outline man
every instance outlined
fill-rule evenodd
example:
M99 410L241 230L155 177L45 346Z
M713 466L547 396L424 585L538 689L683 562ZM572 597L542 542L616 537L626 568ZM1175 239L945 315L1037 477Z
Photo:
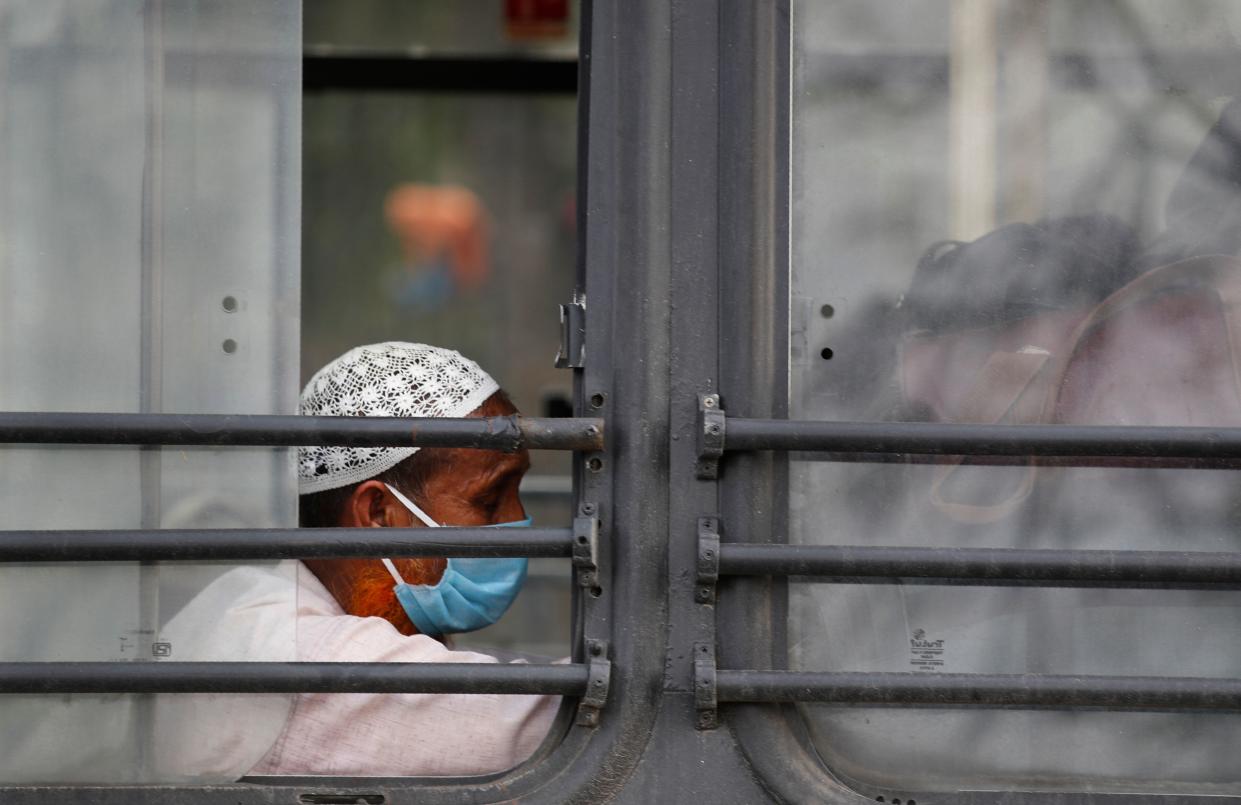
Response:
M190 758L177 734L205 708L190 712L193 702L162 697L160 725L168 737L169 760L226 775L231 768L252 774L408 775L472 775L509 769L529 756L548 733L560 697L477 694L332 694L298 694L280 710L260 696L283 721L273 742L268 732L209 713L212 729L224 731ZM228 623L254 621L254 614L278 605L291 577L297 579L296 659L309 662L497 662L488 655L451 650L443 641L455 632L481 628L501 616L525 578L525 559L317 559L287 564L250 587L247 595L227 600L208 587L201 599L227 610L212 633L228 633ZM313 447L298 450L302 526L373 527L499 526L528 524L517 490L530 461L526 451L514 453L466 449ZM494 380L473 362L453 351L417 344L391 342L355 348L318 371L303 391L300 410L305 415L439 417L510 415L517 411ZM188 613L186 623L202 623L202 614ZM266 753L253 757L255 743L262 743Z

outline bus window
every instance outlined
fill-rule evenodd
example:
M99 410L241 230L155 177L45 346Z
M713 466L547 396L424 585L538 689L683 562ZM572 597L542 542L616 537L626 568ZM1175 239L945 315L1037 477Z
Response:
M791 419L980 423L1235 426L1235 356L1229 352L1227 285L1236 253L1240 111L1229 97L1241 18L1234 3L1086 3L1051 2L793 2ZM791 667L819 671L1204 677L1236 677L1241 602L1227 591L824 583L801 579L790 584ZM885 463L831 463L803 453L791 464L791 541L804 544L979 548L1229 551L1237 547L1236 477L1225 469L1128 460L1105 466L1056 466L1054 462L902 459ZM1058 712L1027 710L833 708L808 704L802 708L817 750L835 774L866 792L979 790L1238 793L1229 749L1241 734L1241 721L1229 714Z
M528 417L571 417L572 374L553 367L559 340L557 306L575 293L575 113L576 7L556 2L535 14L493 3L493 37L444 40L445 51L476 79L464 95L426 79L398 91L373 72L358 85L351 57L329 50L373 30L369 47L396 48L384 20L407 5L312 4L304 59L300 2L244 6L192 2L14 5L0 8L0 286L4 296L1 410L32 413L294 415L299 390L314 371L352 347L381 341L423 342L464 352L487 372L442 350L415 348L466 375L484 404L444 413L368 411L367 416L495 416L458 441L472 448L479 428L525 428L491 383L494 376ZM333 590L308 597L307 574L286 549L282 560L49 562L0 564L0 663L16 663L28 682L0 698L0 784L231 783L245 775L342 774L494 773L516 766L544 741L555 747L574 715L561 699L607 681L559 658L570 653L571 457L540 453L522 486L526 511L542 529L533 537L507 530L493 540L535 556L466 556L454 568L499 618L496 574L464 570L507 560L509 592L526 585L507 618L452 642L454 657L419 624L443 669L426 697L402 679L361 690L341 671L322 711L273 689L317 692L319 668L303 671L309 610L374 631L376 618L348 618ZM297 533L301 461L288 436L239 444L280 444L275 447L45 445L9 447L0 469L7 531L99 530L125 548L158 531L175 532L188 546L268 529ZM407 767L399 734L382 762L365 727L359 749L347 729L366 722L357 695L392 702L436 699L439 720L425 725L395 710L379 714L419 734L431 748ZM380 641L351 636L310 658L323 664L356 661L436 664L394 648L390 627ZM133 683L160 688L147 694L108 679L108 663L173 665L218 662L181 693L156 671ZM515 62L537 56L556 63L551 84L524 86L483 62L497 46ZM47 673L103 686L103 692L25 695L35 662L63 663ZM417 28L476 33L478 16L451 5L420 4ZM488 752L470 737L497 730L493 710L511 719L522 750ZM517 504L504 516L437 522L400 497L425 525L531 525ZM520 477L526 452L492 437L511 471L502 477ZM562 438L554 450L600 449L602 431L594 420L576 448ZM98 439L101 445L124 444L129 418ZM393 59L416 74L415 37ZM451 747L441 729L474 717ZM480 620L449 618L432 624L476 629ZM534 426L566 434L581 420ZM234 420L210 430L228 445ZM483 662L514 673L494 682ZM323 417L357 413L324 404ZM516 482L504 488L506 503L518 502Z

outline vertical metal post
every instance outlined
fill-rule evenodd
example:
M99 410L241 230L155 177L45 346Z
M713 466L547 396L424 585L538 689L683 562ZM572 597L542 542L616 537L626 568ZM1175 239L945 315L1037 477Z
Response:
M790 93L790 3L786 0L729 4L721 20L721 37L731 48L721 61L721 132L720 199L719 311L729 319L719 332L719 393L730 416L787 418L788 381ZM834 781L798 736L799 718L771 705L731 705L721 716L771 797L788 802L858 803L866 801ZM718 585L719 665L724 668L782 668L786 662L787 584L780 578L725 579ZM774 542L787 532L787 458L780 454L754 453L729 456L719 481L719 511L725 543L729 534L744 534L746 542Z
M995 228L997 146L996 107L998 73L996 43L996 4L991 0L953 0L951 13L950 72L950 193L952 237L962 240L971 240Z

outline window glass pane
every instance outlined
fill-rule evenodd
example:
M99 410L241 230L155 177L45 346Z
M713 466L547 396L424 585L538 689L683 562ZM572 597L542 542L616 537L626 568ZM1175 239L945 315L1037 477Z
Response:
M492 374L527 416L568 415L572 373L554 368L559 335L558 305L572 296L575 224L575 103L573 97L325 93L308 95L305 102L304 276L302 361L303 379L352 346L391 340L423 342L459 350ZM498 625L457 637L457 646L519 650L552 657L568 654L570 566L562 560L533 560L523 592ZM538 526L569 525L570 455L536 450L522 488L524 504Z
M1229 2L924 0L913 2L793 2L791 416L804 419L1097 424L1234 425L1241 423L1228 305L1241 241L1241 108L1230 103L1240 62L1241 9ZM790 659L796 668L831 671L1149 675L1236 677L1241 666L1241 597L1230 592L829 584L798 581L791 586ZM791 540L800 543L1065 549L1238 550L1236 474L1223 469L994 465L955 462L834 463L794 456ZM1230 715L845 709L803 708L819 751L837 773L863 785L929 790L1004 788L1237 793L1233 748L1241 737L1241 719Z
M0 345L0 409L22 411L287 414L297 411L300 62L299 3L279 0L256 5L188 0L100 2L9 2L0 4ZM294 599L286 567L259 563L244 569L217 563L0 565L0 661L140 661L293 659ZM287 450L70 447L4 447L0 470L0 529L254 528L296 525L296 488L292 456ZM286 696L0 696L0 781L54 783L234 779L259 760L283 724ZM242 603L268 596L250 643L238 637ZM242 739L224 747L208 738L244 716L250 725Z

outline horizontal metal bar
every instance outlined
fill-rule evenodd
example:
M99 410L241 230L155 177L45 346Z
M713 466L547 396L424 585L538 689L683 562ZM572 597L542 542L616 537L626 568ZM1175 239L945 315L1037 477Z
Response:
M403 557L570 557L572 550L573 530L567 528L348 528L101 530L44 530L0 531L0 562L152 561L157 560L251 560L284 558Z
M511 94L559 94L573 96L577 91L578 65L576 58L422 56L404 53L361 53L318 47L309 49L303 58L303 90L309 93L327 91L376 91Z
M466 663L268 663L159 661L155 662L60 662L0 663L0 694L123 693L282 693L305 692L353 693L461 693L582 695L586 690L589 669L584 664Z
M1188 710L1241 711L1241 679L1218 678L1015 675L718 670L716 675L718 700L724 702L812 702L851 705L942 707L985 707L1027 709Z
M1241 73L1241 61L1235 52L1215 49L1196 50L1138 48L1120 55L1105 55L1095 51L1067 51L1048 54L1048 79L1055 88L1076 91L1115 91L1126 86L1142 86L1144 82L1156 82L1170 92L1190 92L1209 94L1234 84ZM820 89L825 85L835 88L845 87L873 92L877 88L896 86L925 93L945 92L949 85L949 56L945 54L916 53L874 50L858 53L825 51L806 53L804 59L804 86Z
M293 446L316 445L385 447L461 447L513 451L523 448L562 450L599 450L603 448L603 419L590 418L529 418L518 416L479 418L316 417L288 415L138 414L96 413L0 412L0 443L214 446Z
M1059 456L1150 457L1200 459L1233 459L1241 457L1241 428L1132 426L1034 425L984 425L937 423L799 421L737 418L726 418L725 450L784 450L859 453L1000 456Z
M1193 458L1158 456L1124 457L1110 456L1058 456L1040 455L1036 463L1041 467L1085 467L1119 469L1234 470L1241 469L1241 458ZM943 464L943 455L850 452L844 453L825 451L790 451L791 460L802 462L855 463L924 465L929 464ZM1031 459L1029 455L1013 456L998 455L990 456L962 456L961 465L967 467L990 466L1029 466Z
M908 579L982 585L1022 584L1043 586L1172 587L1198 587L1206 585L1241 589L1241 553L1083 550L1040 550L973 548L931 548L722 543L719 549L719 572L724 575L797 575L830 577L835 581L882 583Z

